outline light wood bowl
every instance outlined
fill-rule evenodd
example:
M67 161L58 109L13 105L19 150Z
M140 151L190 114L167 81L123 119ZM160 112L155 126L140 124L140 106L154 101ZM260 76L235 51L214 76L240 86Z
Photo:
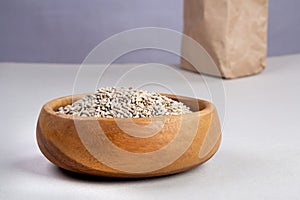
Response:
M71 171L84 174L113 177L132 178L160 176L177 173L190 169L205 162L213 156L220 146L221 138L220 124L216 110L212 103L198 99L186 97L163 94L164 95L184 103L192 109L192 113L181 115L165 116L149 118L128 118L124 119L108 118L78 117L55 113L58 107L67 105L82 97L83 95L68 96L56 99L47 103L42 107L37 124L36 135L39 148L46 158L59 167Z

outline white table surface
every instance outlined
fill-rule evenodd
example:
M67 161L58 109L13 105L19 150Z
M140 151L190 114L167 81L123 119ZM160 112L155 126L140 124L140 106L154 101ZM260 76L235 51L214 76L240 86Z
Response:
M71 94L75 76L79 65L52 64L0 63L0 72L1 109L0 116L1 137L0 154L0 199L273 199L300 199L300 105L300 54L291 56L268 58L267 69L258 75L239 79L223 81L226 97L226 113L223 130L223 139L220 149L214 157L203 165L187 172L171 176L140 180L115 180L104 178L91 178L71 175L60 170L43 157L38 148L35 138L35 127L40 108L47 101L60 96ZM198 97L202 97L201 82L198 74L178 69L176 70L187 78L195 90ZM109 85L109 77L115 78L120 71L130 69L132 65L112 67L107 73ZM181 87L177 80L169 79L169 83L180 91ZM142 81L148 74L136 78ZM85 77L86 86L88 90L88 76ZM210 79L220 82L216 77ZM180 93L185 94L185 90ZM91 67L91 76L93 71Z

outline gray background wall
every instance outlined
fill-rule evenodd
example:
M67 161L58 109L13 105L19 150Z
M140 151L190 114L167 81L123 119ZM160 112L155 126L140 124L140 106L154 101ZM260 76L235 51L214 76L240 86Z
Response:
M80 63L94 46L105 39L114 34L127 29L146 26L154 26L170 28L180 31L182 30L182 0L149 0L147 1L135 0L44 0L0 0L0 61L33 62L55 62ZM269 56L288 54L300 53L300 0L269 0L269 48L268 52ZM145 50L131 53L118 60L118 62L162 62L173 63L179 60L176 56L167 53L150 50Z

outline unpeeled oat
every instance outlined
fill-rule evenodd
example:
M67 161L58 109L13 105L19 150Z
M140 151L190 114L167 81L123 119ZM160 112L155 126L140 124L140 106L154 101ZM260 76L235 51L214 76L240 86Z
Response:
M64 107L59 107L57 113L72 115L77 116L93 117L114 118L142 118L159 116L174 115L185 114L191 112L189 107L180 102L171 99L158 93L154 92L147 92L147 91L130 88L123 88L107 87L98 89L95 93L87 95L76 101L72 104Z

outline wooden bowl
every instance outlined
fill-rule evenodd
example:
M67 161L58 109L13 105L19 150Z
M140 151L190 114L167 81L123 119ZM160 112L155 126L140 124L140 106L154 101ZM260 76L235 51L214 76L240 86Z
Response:
M56 99L47 103L42 107L37 124L36 135L39 148L46 158L59 167L68 170L79 173L102 176L132 178L158 176L177 173L187 170L203 163L212 157L218 149L221 139L221 133L219 119L215 108L212 103L198 99L186 97L163 94L164 95L184 103L192 109L192 113L181 115L165 116L149 118L127 118L123 119L111 118L79 117L55 113L59 106L65 106L82 97L83 95L68 96Z

